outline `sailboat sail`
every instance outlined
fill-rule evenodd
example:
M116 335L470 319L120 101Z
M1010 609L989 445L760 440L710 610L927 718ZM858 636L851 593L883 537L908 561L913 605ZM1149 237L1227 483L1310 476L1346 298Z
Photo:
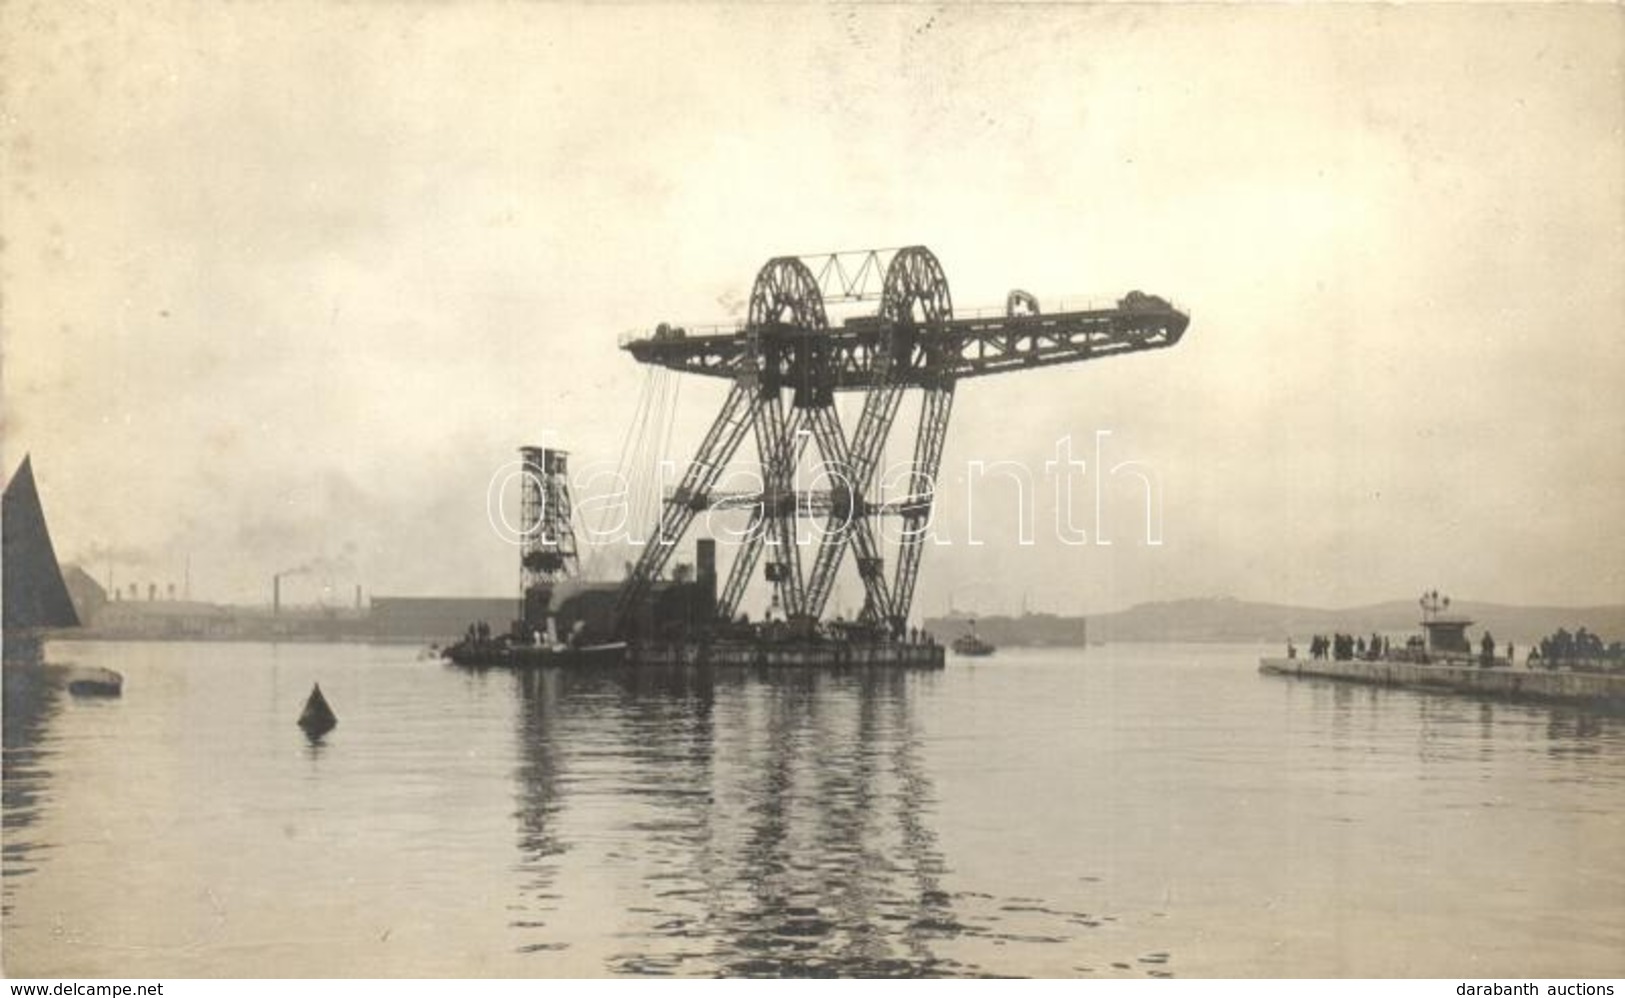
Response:
M43 513L32 471L30 457L26 457L4 491L0 522L3 546L0 552L0 600L4 604L0 620L7 634L30 629L78 626L79 621L60 571Z

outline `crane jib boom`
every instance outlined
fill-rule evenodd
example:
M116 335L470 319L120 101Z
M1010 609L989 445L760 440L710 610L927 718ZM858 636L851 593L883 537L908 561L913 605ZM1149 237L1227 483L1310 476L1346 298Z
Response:
M930 379L949 377L958 380L1035 367L1063 364L1173 346L1180 341L1190 317L1163 303L1162 308L1133 310L1123 309L948 320L938 330L920 330L908 360L895 375L905 387L924 387ZM861 317L823 333L810 333L790 327L762 330L758 338L788 346L816 335L824 341L824 371L797 371L793 350L778 351L787 357L774 380L788 387L797 384L802 374L828 376L835 391L867 390L879 383L874 361L880 334L872 317ZM748 353L748 337L741 331L665 340L649 338L631 340L624 348L638 361L696 375L736 378ZM933 366L924 358L927 346L934 346L942 361Z

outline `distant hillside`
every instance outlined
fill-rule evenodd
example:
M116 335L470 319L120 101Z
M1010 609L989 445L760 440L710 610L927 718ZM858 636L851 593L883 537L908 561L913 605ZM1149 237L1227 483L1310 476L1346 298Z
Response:
M1206 598L1140 604L1123 611L1084 618L1034 614L1021 617L990 616L977 618L977 631L995 645L1073 645L1093 642L1279 642L1290 636L1302 644L1312 635L1333 633L1407 635L1418 631L1419 609L1415 601L1400 600L1341 610L1297 607L1224 598ZM1562 627L1572 631L1581 626L1610 640L1625 639L1625 605L1571 608L1515 606L1467 601L1453 604L1449 611L1475 620L1474 632L1487 628L1499 640L1526 644ZM924 626L941 640L949 640L969 629L966 616L929 618Z

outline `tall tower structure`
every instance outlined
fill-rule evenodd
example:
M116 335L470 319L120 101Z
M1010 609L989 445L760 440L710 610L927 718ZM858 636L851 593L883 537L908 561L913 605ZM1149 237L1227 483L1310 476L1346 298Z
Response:
M521 537L520 584L525 630L543 629L558 583L579 576L579 562L572 522L572 503L568 480L567 451L527 445L521 449Z

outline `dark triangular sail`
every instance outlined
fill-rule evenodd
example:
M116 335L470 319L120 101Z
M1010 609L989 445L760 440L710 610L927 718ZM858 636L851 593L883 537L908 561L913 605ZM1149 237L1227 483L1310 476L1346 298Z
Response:
M47 527L32 472L30 458L26 456L4 491L0 530L3 535L3 548L0 552L0 600L3 604L3 628L7 633L31 629L79 626L79 621L62 576Z

